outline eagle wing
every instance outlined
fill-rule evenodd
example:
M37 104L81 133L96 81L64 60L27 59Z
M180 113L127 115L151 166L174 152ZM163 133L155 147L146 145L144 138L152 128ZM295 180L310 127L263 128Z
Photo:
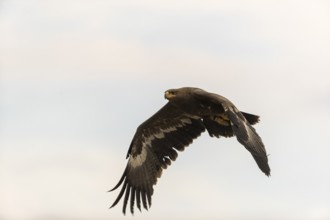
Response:
M119 182L111 191L116 189L122 185L119 195L110 208L116 205L124 195L123 212L125 215L128 202L130 202L130 210L133 215L135 203L141 212L141 201L144 208L147 209L151 206L151 197L153 193L153 187L162 173L162 170L167 168L177 157L177 151L182 151L187 146L206 129L200 117L186 114L171 103L169 101L165 106L138 127L132 141L127 155L128 159L128 163L124 172Z
M226 112L230 121L233 131L237 139L252 155L258 166L261 170L263 172L268 176L270 175L270 168L268 163L268 159L265 147L260 137L255 130L240 111L239 112L235 106L229 106Z
M221 137L220 136L230 137L235 135L238 141L251 153L259 168L268 176L270 175L270 168L268 163L268 159L265 147L260 137L252 126L259 121L259 116L254 115L240 111L235 107L233 103L224 97L217 94L209 93L202 90L196 90L194 94L195 99L208 109L211 112L206 112L207 117L206 115L203 119L205 126L211 136Z

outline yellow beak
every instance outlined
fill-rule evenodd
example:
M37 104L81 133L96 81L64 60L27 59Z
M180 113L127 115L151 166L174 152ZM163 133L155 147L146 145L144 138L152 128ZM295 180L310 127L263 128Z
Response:
M168 91L166 91L164 96L166 97L164 98L169 100L173 98L174 97L176 96L172 93Z

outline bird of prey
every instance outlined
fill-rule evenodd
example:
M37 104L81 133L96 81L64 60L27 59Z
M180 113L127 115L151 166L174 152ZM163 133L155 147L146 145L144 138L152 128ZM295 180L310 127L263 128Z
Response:
M217 94L207 92L199 88L187 87L176 89L170 89L165 92L165 98L169 101L162 108L138 127L131 143L127 154L128 162L123 174L118 183L110 192L122 185L120 193L110 208L115 207L124 195L123 209L125 215L128 202L133 215L135 204L141 212L141 204L147 211L151 204L151 198L153 194L153 187L162 173L162 170L167 168L178 156L178 151L183 151L185 147L191 143L206 130L211 137L229 137L236 136L237 140L251 153L258 166L262 172L269 176L270 172L267 155L263 142L252 126L259 121L259 116L239 111L230 100Z

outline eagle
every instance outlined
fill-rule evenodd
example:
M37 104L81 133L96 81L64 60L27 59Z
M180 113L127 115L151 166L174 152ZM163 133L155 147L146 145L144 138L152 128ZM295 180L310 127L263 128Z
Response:
M210 137L231 137L236 136L237 140L249 151L260 169L265 175L270 176L270 168L268 163L268 159L265 147L260 137L252 126L259 121L259 116L239 111L231 101L224 97L214 93L210 93L201 89L192 87L184 87L182 88L165 90L165 98L169 101L162 108L139 126L131 142L126 158L128 161L127 165L117 185L111 191L115 190L122 185L120 192L116 199L110 208L116 206L121 199L124 198L122 210L125 216L127 206L129 201L130 212L134 215L134 209L135 203L140 212L142 205L147 211L151 204L151 198L153 194L153 187L162 173L178 156L178 151L182 151L206 130Z

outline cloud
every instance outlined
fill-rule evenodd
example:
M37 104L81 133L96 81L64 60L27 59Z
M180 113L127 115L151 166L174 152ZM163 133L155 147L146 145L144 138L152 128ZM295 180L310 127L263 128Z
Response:
M324 168L329 167L328 155L329 93L329 75L330 27L327 1L281 1L273 2L255 1L95 1L35 1L2 1L0 14L1 126L0 170L1 180L0 216L13 219L66 218L104 219L113 218L124 219L119 208L107 210L117 193L104 193L118 181L126 164L125 157L129 143L137 126L165 103L162 94L165 89L188 85L197 86L226 96L242 110L261 115L261 122L256 127L266 144L274 174L269 179L260 174L253 160L235 139L211 139L205 134L182 154L176 162L167 170L155 188L154 204L150 212L136 213L135 219L164 217L181 219L192 217L238 219L288 218L293 219L326 219L330 215L326 211L330 203L327 197L329 178Z
M178 79L195 78L197 83L202 77L195 77L202 73L211 77L228 74L247 73L263 66L267 75L276 74L296 77L299 71L300 78L310 79L307 74L300 74L305 69L323 71L322 76L326 76L325 61L329 46L329 33L327 13L323 13L322 1L311 4L308 0L298 5L298 9L291 1L284 6L280 3L265 5L258 1L253 4L214 2L206 3L192 2L180 11L173 6L186 5L181 2L170 4L163 2L152 3L145 1L129 6L132 2L127 1L105 4L101 0L92 5L87 2L70 1L69 3L62 2L37 4L38 7L15 7L15 3L9 4L17 14L8 14L0 25L4 31L1 58L2 68L5 76L13 78L67 79L85 78L88 80L98 78L115 78L120 75L129 78L155 78L164 77L173 81ZM312 64L305 63L309 59L314 59ZM257 10L262 6L264 10ZM159 9L160 13L153 12ZM291 14L295 9L297 13ZM281 17L276 16L281 12ZM23 19L26 24L22 25ZM305 16L304 12L310 16Z
M3 157L1 161L1 180L2 178L1 187L2 197L0 200L1 207L5 210L5 217L13 219L33 219L39 216L47 215L64 216L76 218L92 218L91 213L101 212L105 218L108 211L106 206L109 205L109 196L106 192L110 187L111 182L115 182L112 178L117 177L115 167L121 163L120 158L111 147L98 145L94 143L92 149L89 144L76 142L71 143L53 140L43 140L35 139L18 141L5 144L6 148L1 151ZM98 213L96 218L100 218L100 213Z

